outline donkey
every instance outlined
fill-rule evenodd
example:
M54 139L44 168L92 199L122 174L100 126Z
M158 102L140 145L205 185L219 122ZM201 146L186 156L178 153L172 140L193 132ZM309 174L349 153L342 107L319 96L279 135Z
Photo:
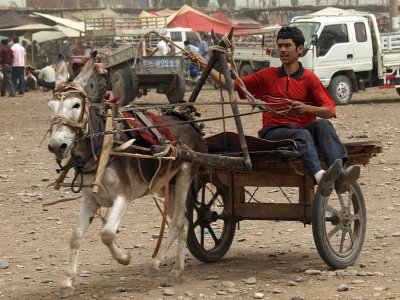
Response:
M113 156L108 162L100 185L101 189L98 194L92 193L91 187L83 186L84 198L77 221L70 240L70 252L67 278L61 282L61 297L73 294L73 285L77 271L77 259L81 239L88 228L100 206L109 208L107 219L101 229L101 240L109 249L112 255L120 264L127 265L130 261L130 253L119 247L115 241L117 230L130 202L135 199L146 195L153 191L162 191L166 187L166 176L171 179L168 186L171 211L167 212L171 218L169 235L161 246L159 252L152 260L148 269L154 275L165 258L167 252L174 240L177 239L177 250L175 263L173 268L165 280L164 285L171 285L181 282L183 273L188 223L185 215L187 194L198 167L196 163L183 162L178 159L174 160L170 166L168 162L151 159L135 158L123 156ZM85 86L94 66L95 58L95 53L82 69L78 76L71 82L67 83L68 75L66 61L60 58L56 66L56 90L48 104L51 111L51 118L50 139L48 145L49 151L53 153L58 162L70 157L76 173L79 164L81 167L82 181L86 183L92 183L96 173L97 159L100 153L102 135L95 134L104 130L104 118L97 113L95 107L90 105L84 91ZM186 145L194 151L205 152L206 147L201 134L194 126L186 123L179 122L170 129L177 142ZM166 123L176 122L180 120L177 116L170 115L159 117Z

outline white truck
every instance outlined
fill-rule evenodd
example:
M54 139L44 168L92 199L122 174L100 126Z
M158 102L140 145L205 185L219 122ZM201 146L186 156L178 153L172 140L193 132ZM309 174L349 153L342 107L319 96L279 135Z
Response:
M400 96L400 33L380 33L376 19L373 14L359 12L336 10L332 13L325 10L309 15L294 17L288 26L295 26L302 30L306 40L305 51L300 60L304 67L313 71L328 90L338 105L344 105L350 103L353 93L369 87L381 86L385 88L395 88ZM275 67L282 65L276 51L271 51L271 56L267 59L270 66ZM260 51L268 52L265 46Z

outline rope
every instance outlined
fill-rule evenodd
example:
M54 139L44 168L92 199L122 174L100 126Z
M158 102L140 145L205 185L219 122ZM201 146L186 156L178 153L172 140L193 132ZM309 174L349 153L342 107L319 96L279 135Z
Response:
M157 255L160 248L165 229L165 225L167 221L166 217L168 213L169 192L169 185L171 170L172 165L172 161L171 160L168 164L165 178L164 207L164 212L162 215L162 220L159 234L156 246L152 255L152 259L153 258ZM175 147L173 147L172 150L172 155L176 156L177 155L177 151Z

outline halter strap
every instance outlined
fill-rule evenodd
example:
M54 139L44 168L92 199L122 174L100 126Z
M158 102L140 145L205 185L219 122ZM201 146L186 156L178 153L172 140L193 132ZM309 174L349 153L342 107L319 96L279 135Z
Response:
M73 86L65 84L59 87L53 93L53 100L58 100L62 102L70 96L70 94L76 93L80 95L82 99L82 107L78 122L71 121L70 119L64 117L58 116L52 119L50 130L50 134L51 133L54 125L63 125L68 126L78 131L78 134L82 134L88 123L89 117L89 111L90 103L88 100L86 93L82 92L77 88Z

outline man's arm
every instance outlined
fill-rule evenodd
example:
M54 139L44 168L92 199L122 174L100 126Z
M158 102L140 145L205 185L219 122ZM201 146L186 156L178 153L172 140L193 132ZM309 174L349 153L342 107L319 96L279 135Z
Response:
M214 83L226 90L227 90L227 87L226 80L223 74L214 69L212 69L210 73L210 77L213 79ZM194 64L198 64L200 65L200 69L203 71L207 63L201 55L200 53L189 52L188 56Z
M293 101L292 103L292 107L294 111L301 114L303 113L307 113L312 114L318 117L327 119L335 116L335 112L330 108L325 106L319 107L311 105L306 104L302 102L297 101Z

